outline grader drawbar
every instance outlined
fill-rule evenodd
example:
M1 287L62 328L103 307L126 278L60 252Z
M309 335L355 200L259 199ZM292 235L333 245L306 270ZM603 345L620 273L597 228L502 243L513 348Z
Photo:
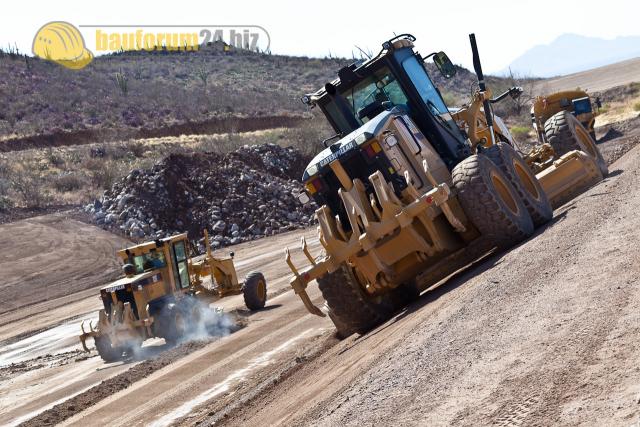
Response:
M189 241L185 233L136 245L117 252L117 256L123 261L124 277L100 289L100 298L104 306L99 312L96 328L90 321L89 332L85 330L84 321L81 325L82 333L79 338L85 351L89 351L85 341L92 337L98 353L108 363L134 354L146 339L159 337L171 344L200 331L207 327L209 304L227 296L243 294L246 307L253 311L264 307L267 297L266 281L261 272L250 272L243 283L238 281L233 261L233 253L228 257L214 257L211 251L207 232L205 230L205 256L189 258Z
M492 112L491 104L510 96L517 96L523 91L516 87L493 99L485 84L474 35L470 38L479 88L469 104L460 109L449 110L423 64L430 57L442 75L449 79L457 70L444 52L436 52L424 57L414 51L414 36L403 34L383 43L381 52L369 60L339 69L338 78L314 93L303 96L303 102L322 111L335 131L337 141L328 146L311 161L304 173L305 192L298 195L302 204L312 198L320 208L316 212L322 254L313 257L303 239L302 250L309 264L301 269L294 265L290 250L286 249L286 261L293 274L290 284L311 313L321 316L328 314L342 337L355 333L364 333L419 296L421 292L495 248L505 249L530 236L534 229L552 219L552 207L599 181L606 172L599 164L600 153L592 140L580 140L583 135L589 135L571 113L550 124L545 138L530 153L519 153L512 136L503 121ZM305 288L315 279L326 302L324 311L313 304ZM565 152L555 152L561 145Z

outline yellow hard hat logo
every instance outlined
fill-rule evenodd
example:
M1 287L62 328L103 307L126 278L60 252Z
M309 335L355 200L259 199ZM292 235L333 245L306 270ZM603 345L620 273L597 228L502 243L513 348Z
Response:
M39 29L34 39L32 47L32 51L34 55L43 59L50 60L71 69L79 69L83 68L91 62L93 58L92 52L86 49L83 37L78 29L70 23L59 21L47 23Z

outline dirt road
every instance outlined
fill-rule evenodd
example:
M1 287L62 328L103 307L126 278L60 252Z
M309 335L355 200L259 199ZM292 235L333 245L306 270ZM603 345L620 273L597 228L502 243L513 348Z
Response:
M495 255L471 270L424 294L419 302L369 334L341 342L243 409L232 410L225 419L230 425L490 425L629 425L640 420L640 288L640 260L637 243L640 239L640 191L640 146L610 167L611 177L556 212L553 222L510 253ZM217 415L202 418L212 422Z
M30 425L47 425L62 421L69 425L186 425L218 423L232 425L387 425L549 425L556 424L629 425L640 420L640 290L640 258L638 254L640 194L640 146L610 165L610 177L556 212L552 222L527 241L507 253L494 255L422 295L420 300L371 333L340 342L332 336L330 321L309 315L287 285L288 270L282 259L283 246L296 246L300 236L306 233L314 253L319 250L314 231L295 232L234 247L241 277L252 269L263 270L269 282L269 308L246 317L248 326L224 338L192 347L142 377L133 375L145 362L140 359L106 365L94 354L82 355L75 340L80 320L93 316L99 303L94 288L59 297L57 304L43 302L25 307L26 317L16 316L15 312L0 313L0 420L12 426L40 414ZM147 356L160 362L171 353L160 339L146 345ZM601 145L611 159L628 140L613 139ZM240 295L223 302L226 311L243 306ZM319 291L312 285L310 296L320 304ZM112 389L104 380L117 380L120 386ZM85 225L84 234L103 232ZM303 259L299 251L294 254L297 262ZM54 228L65 229L64 221Z
M104 283L120 274L120 265L114 255L116 250L120 249L130 242L97 228L69 218L64 214L52 214L0 225L0 270L1 274L0 289L0 314L5 314L35 303L75 294L81 291ZM32 315L32 311L19 310L18 316Z
M640 81L640 58L636 58L617 63L581 72L555 78L544 80L536 86L535 91L544 94L564 90L572 90L579 87L590 92L599 91L626 84Z
M79 351L80 347L77 337L81 320L95 319L100 304L94 282L94 288L26 307L18 311L0 314L0 386L0 419L13 426L79 394L88 401L92 401L88 390L109 378L124 376L145 357L125 363L104 364L93 352L89 357ZM242 369L248 375L286 355L296 354L299 340L308 341L319 335L327 334L328 321L307 316L303 308L297 304L296 298L289 290L287 268L283 260L283 247L298 246L300 237L305 234L312 250L317 250L318 242L313 231L301 231L236 246L236 266L241 278L251 270L261 270L267 278L270 298L267 309L248 317L248 322L252 327L204 347L198 354L166 370L171 372L186 363L185 377L199 373L204 366L210 366L217 374ZM0 229L0 234L7 238L20 236L1 232L34 224L56 223L67 239L79 239L73 233L74 227L90 241L106 233L97 228L54 216L44 217L13 224L13 228ZM214 304L228 311L244 307L242 296L234 296ZM145 344L146 356L154 357L166 349L162 339ZM95 249L89 246L76 250L82 253L93 253ZM237 385L245 376L229 379L229 385ZM227 356L241 353L246 356L227 360ZM74 274L74 270L64 271L67 280ZM30 285L30 277L24 277L23 282ZM97 238L96 248L105 243ZM63 260L55 260L49 265L57 265ZM296 254L295 260L300 261L302 254ZM254 346L253 350L244 349L250 344ZM174 397L170 401L177 403L182 402ZM170 408L169 403L165 402L160 406ZM200 384L198 375L194 380ZM215 359L219 365L212 365ZM180 371L169 376L178 375Z

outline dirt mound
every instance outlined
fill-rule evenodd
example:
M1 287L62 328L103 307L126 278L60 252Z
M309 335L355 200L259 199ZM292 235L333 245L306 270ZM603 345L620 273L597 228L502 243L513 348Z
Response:
M302 184L298 180L308 160L295 148L284 148L274 144L246 146L224 156L216 153L192 154L173 154L148 170L134 170L104 194L103 199L85 208L93 214L96 223L106 228L114 229L134 238L144 239L161 237L187 231L191 239L200 239L205 228L212 234L212 247L217 248L312 225L315 206L311 204L303 206L292 195L302 190Z

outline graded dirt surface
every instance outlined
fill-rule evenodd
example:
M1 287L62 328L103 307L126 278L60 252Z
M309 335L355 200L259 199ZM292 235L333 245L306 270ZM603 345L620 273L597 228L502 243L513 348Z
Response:
M116 250L123 248L130 242L94 227L69 218L64 214L52 214L0 225L0 277L0 315L36 303L67 296L104 283L120 274L120 265L114 255Z
M640 151L636 121L618 125L616 133L602 128L601 150L610 163L608 178L556 211L552 221L511 251L491 255L423 294L418 301L366 335L336 340L330 320L309 315L288 285L289 271L283 260L284 246L298 248L300 236L307 236L312 254L320 252L315 230L291 232L232 247L240 278L252 270L261 270L268 280L269 298L266 309L253 313L244 310L242 296L233 296L214 304L240 319L243 327L224 337L209 337L169 349L162 340L149 340L138 358L106 365L94 352L82 354L77 338L81 320L95 319L100 303L95 289L103 283L73 287L75 293L64 292L54 299L33 304L27 291L11 300L23 309L0 313L0 418L3 424L52 425L309 425L631 425L640 421L640 255L637 250L640 233ZM4 250L6 258L28 253L27 244L46 252L97 254L106 243L113 247L94 259L114 260L115 237L96 228L54 215L3 225L3 238L26 246L18 251ZM33 271L59 281L55 290L83 274L104 274L108 267L82 266L73 271L63 256L36 269L13 270L26 289L47 281ZM42 227L51 240L21 239L31 227ZM308 286L314 303L323 304L316 284ZM304 256L295 249L294 262L301 267ZM75 252L63 246L82 240Z
M166 346L162 340L149 340L139 357L124 362L106 364L94 353L82 353L78 338L81 321L95 320L100 306L96 288L104 283L95 284L93 288L51 301L28 306L16 313L33 313L19 316L12 312L0 315L0 400L0 419L10 425L22 423L45 411L32 425L52 425L77 413L100 398L106 397L128 387L141 378L149 377L146 381L164 381L151 376L157 369L160 378L169 370L169 378L173 378L173 370L181 366L178 360L192 353L192 358L181 363L187 367L182 374L188 379L190 374L197 377L192 380L203 386L212 383L202 382L198 374L209 365L216 372L228 372L246 368L246 363L253 363L247 374L269 365L285 355L295 354L299 340L308 340L323 334L328 334L329 320L309 317L294 294L288 291L288 268L283 261L284 246L299 247L300 236L307 236L312 251L318 251L318 243L313 230L281 234L276 237L234 246L236 266L240 278L252 270L262 271L267 278L269 299L266 309L256 313L247 312L241 295L229 297L214 304L227 312L235 311L243 323L252 325L219 340L208 338L201 344L189 344L173 349ZM97 228L85 225L78 229L84 234L109 234ZM236 385L245 377L241 375L232 379L229 384ZM41 217L38 222L54 221L55 218ZM75 407L65 402L72 398L79 404ZM293 257L299 263L303 257L300 252ZM186 402L173 396L172 401L177 404ZM67 219L58 226L62 229L71 220ZM156 408L156 415L169 415ZM174 390L173 379L166 390ZM159 407L169 409L170 405L165 402ZM241 353L250 343L253 349ZM83 248L87 253L96 248ZM316 291L314 295L317 301L320 294ZM151 359L151 363L145 364L144 359ZM162 389L154 384L159 394ZM30 284L25 278L25 287ZM279 332L275 337L273 331Z
M536 86L536 91L545 94L551 93L564 90L573 90L579 87L589 92L600 91L613 87L639 81L640 79L640 58L632 59L597 68L560 77L543 80Z
M640 366L640 255L637 250L640 233L640 191L640 146L610 166L611 177L556 211L553 221L511 252L494 255L436 289L423 294L419 302L363 337L352 337L336 345L251 402L217 419L215 415L203 416L203 421L221 421L230 425L578 425L630 425L640 419Z

